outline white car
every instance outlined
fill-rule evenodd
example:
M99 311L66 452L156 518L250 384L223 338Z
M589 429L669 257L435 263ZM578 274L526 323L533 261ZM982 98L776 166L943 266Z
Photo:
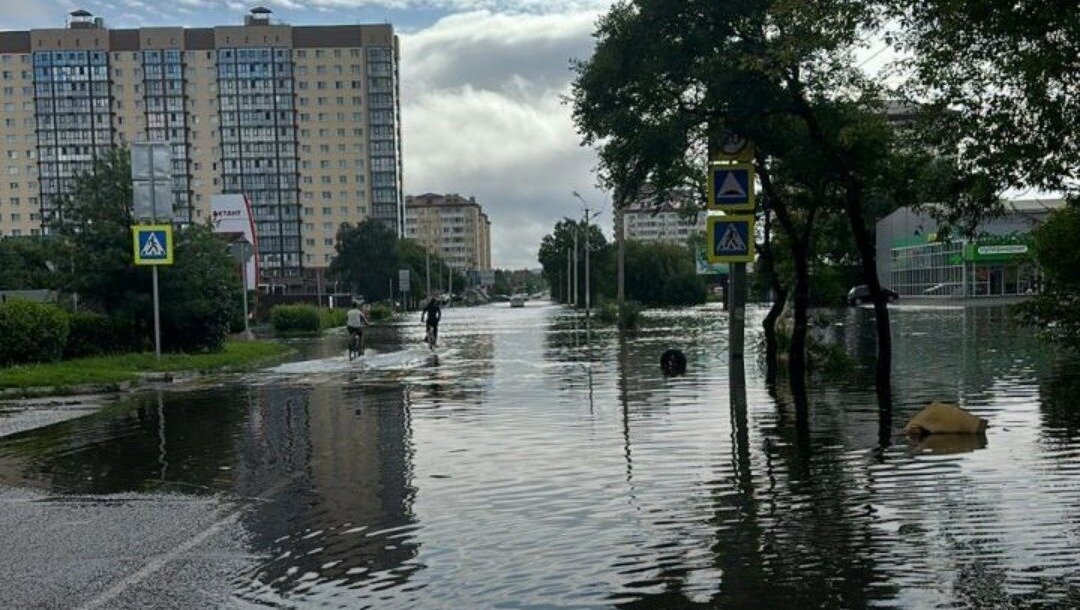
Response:
M525 307L525 300L523 296L519 295L515 295L511 297L510 304L511 308Z

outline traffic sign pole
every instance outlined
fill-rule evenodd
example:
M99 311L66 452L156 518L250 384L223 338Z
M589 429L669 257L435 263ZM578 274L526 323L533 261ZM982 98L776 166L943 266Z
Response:
M729 212L747 211L751 213L750 218L728 217L715 218L709 223L707 259L711 262L720 262L726 258L731 264L726 298L729 310L729 364L741 373L743 365L745 337L745 319L747 295L746 264L753 259L754 224L752 215L755 207L755 193L753 157L753 144L741 136L729 133L723 138L716 160L709 166L709 208ZM722 222L725 228L722 236L717 236L715 225ZM745 234L737 229L742 222L746 227Z
M155 353L156 359L160 361L161 357L161 332L159 298L159 292L158 269L156 264L152 268L153 298L154 328L155 342ZM151 184L150 193L153 222L157 223L157 206L154 179L154 157L152 147L146 147L149 159L149 165L151 180Z

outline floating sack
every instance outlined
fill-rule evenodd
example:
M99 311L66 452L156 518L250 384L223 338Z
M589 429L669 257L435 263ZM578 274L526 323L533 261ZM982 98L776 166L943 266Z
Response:
M907 434L919 436L930 434L977 434L985 432L987 425L987 421L971 414L956 405L938 402L934 402L915 415L908 423L904 429Z
M685 355L680 350L674 349L668 349L662 355L660 361L661 370L665 376L674 376L683 375L686 371L686 367L687 363Z

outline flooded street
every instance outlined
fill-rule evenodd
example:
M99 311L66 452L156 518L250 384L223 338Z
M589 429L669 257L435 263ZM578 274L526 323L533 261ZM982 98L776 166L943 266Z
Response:
M1057 357L1027 329L1012 327L1003 308L895 308L894 413L881 427L869 370L856 370L835 381L814 380L809 432L799 431L785 394L768 392L755 356L747 354L745 413L730 410L725 313L717 307L649 313L642 329L622 340L611 327L591 328L561 308L531 302L523 310L497 306L445 310L437 356L422 348L422 328L413 316L371 334L372 352L359 363L345 361L343 334L300 345L300 359L218 385L146 392L95 414L0 438L0 567L5 570L0 606L191 606L383 608L712 607L1076 607L1080 600L1080 366ZM901 431L908 418L932 400L954 401L991 422L984 438L914 446ZM873 356L872 311L850 308L824 330L862 362ZM670 346L686 351L688 375L669 379L659 373L659 354Z

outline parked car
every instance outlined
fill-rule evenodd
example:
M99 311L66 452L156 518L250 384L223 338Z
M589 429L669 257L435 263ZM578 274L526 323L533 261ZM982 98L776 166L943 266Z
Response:
M856 286L849 290L847 297L848 304L853 306L872 302L869 287L864 284ZM887 288L882 288L887 298L888 302L894 302L899 299L899 295L894 291Z
M520 295L514 295L510 301L510 305L512 308L525 307L525 298Z

